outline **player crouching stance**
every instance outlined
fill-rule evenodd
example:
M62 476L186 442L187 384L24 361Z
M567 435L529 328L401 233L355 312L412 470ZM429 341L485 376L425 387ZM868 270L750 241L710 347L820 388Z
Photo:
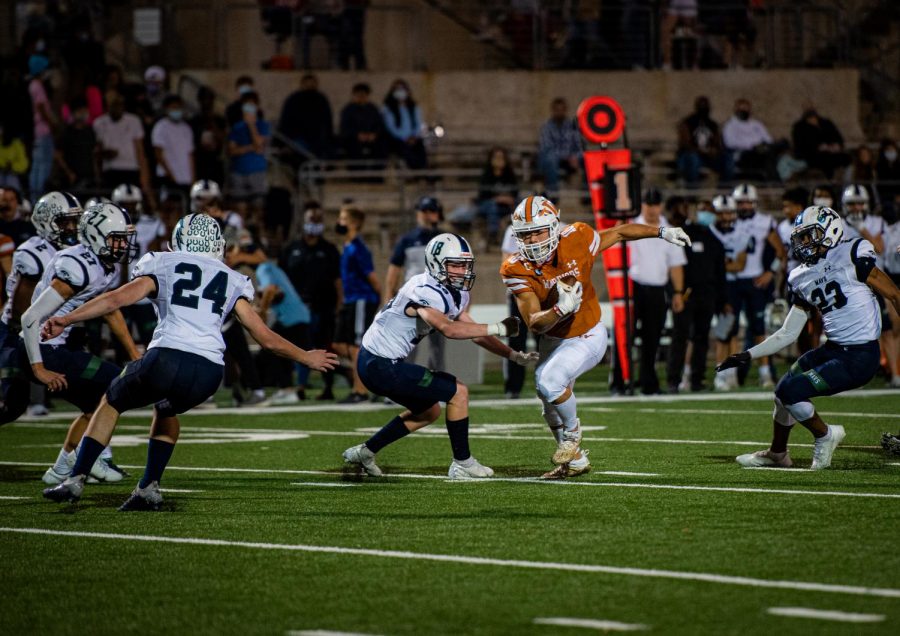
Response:
M748 350L728 357L716 370L721 370L747 364L753 359L774 354L794 342L801 332L808 318L807 310L817 307L822 315L827 343L800 357L775 388L774 430L771 448L735 458L744 467L792 467L787 444L792 425L798 421L812 433L815 439L811 469L817 470L829 467L834 451L845 436L843 426L825 424L810 401L811 397L832 395L866 385L879 370L880 310L873 289L900 310L900 290L875 264L875 250L870 242L862 238L842 241L844 230L842 219L829 207L811 206L797 216L791 235L792 250L801 264L789 274L788 283L793 305L782 327L763 342Z
M468 312L469 294L475 279L474 267L475 259L465 238L445 232L431 239L425 248L426 271L410 279L376 316L371 326L364 334L357 364L360 379L371 392L387 397L407 408L363 443L345 450L343 456L347 463L360 467L371 476L381 476L382 472L375 462L375 454L388 445L435 421L441 414L440 402L447 403L446 424L454 456L448 474L451 479L489 478L494 472L476 460L469 451L468 391L466 386L449 373L433 370L403 361L421 340L435 330L450 339L469 339L489 351L521 365L536 361L538 354L514 351L496 338L516 335L520 326L518 318L510 317L491 325L475 323Z
M558 467L542 476L547 479L561 479L586 473L590 468L587 451L580 448L582 436L573 389L575 380L600 362L606 350L608 337L606 329L600 320L600 307L591 280L591 271L598 254L621 241L659 237L678 246L691 245L688 236L679 228L655 228L641 224L620 225L598 233L586 224L577 222L561 230L558 210L547 198L531 195L519 203L512 216L512 226L520 252L504 261L499 272L504 282L515 296L518 307L529 329L540 336L539 347L541 362L535 373L537 393L543 404L543 415L558 444L552 460Z
M70 477L56 487L44 490L44 497L59 502L76 502L81 496L88 471L112 435L121 412L152 404L154 411L145 472L136 489L119 511L158 510L162 501L159 482L172 453L180 431L177 415L202 403L215 393L222 381L224 344L221 333L222 323L232 312L263 347L315 370L329 370L337 364L336 356L320 350L304 351L271 331L251 306L255 291L249 279L221 263L225 243L218 223L207 214L189 214L178 222L172 234L173 252L148 252L136 265L131 282L115 291L101 295L68 314L52 318L45 323L42 334L46 338L60 333L69 325L96 317L149 297L156 307L159 321L145 355L132 363L112 382L91 419Z

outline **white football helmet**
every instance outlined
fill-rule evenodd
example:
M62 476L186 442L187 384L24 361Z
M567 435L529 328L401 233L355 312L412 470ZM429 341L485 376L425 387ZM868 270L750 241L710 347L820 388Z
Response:
M31 220L39 236L60 249L64 247L76 245L79 239L78 234L78 220L82 214L83 210L79 201L71 193L54 191L44 195L37 202L31 216Z
M867 189L864 185L851 184L844 189L842 195L842 208L841 213L843 217L854 220L861 220L870 213L870 197Z
M433 278L445 286L459 290L468 291L472 289L476 276L474 272L475 258L467 241L461 236L450 233L443 233L432 238L426 246L425 251L426 269ZM447 264L456 264L465 265L464 273L450 273L447 269Z
M731 197L737 205L738 215L743 219L750 218L755 214L758 201L758 195L756 187L751 184L743 183L735 187L732 193ZM740 206L741 203L750 203L751 205Z
M78 239L107 264L131 262L137 254L136 231L127 212L113 203L100 203L86 209L79 222L78 229Z
M104 203L113 203L112 200L107 197L101 196L94 196L87 200L84 206L85 211L88 207L92 207Z
M225 242L219 223L209 215L202 213L191 213L181 218L177 223L172 233L171 246L174 251L180 251L188 253L204 255L220 260L223 258Z
M191 213L205 212L205 206L209 205L212 201L220 201L222 197L222 193L219 184L214 181L206 179L202 179L195 182L192 186L190 192Z
M733 230L737 219L737 206L733 198L728 195L717 195L713 200L713 207L716 215L715 226L721 231L726 233Z
M522 257L536 264L542 264L551 258L559 245L560 230L559 211L551 201L541 196L528 196L520 202L513 213L511 223L515 239ZM546 239L536 242L526 242L525 238L529 235L547 229L548 235Z
M113 202L127 211L134 220L143 213L143 195L141 189L131 184L121 184L113 190L111 197Z
M836 211L828 207L818 206L809 206L795 218L791 235L791 243L792 249L797 259L806 264L813 264L821 258L825 251L834 247L841 241L844 233L843 221Z

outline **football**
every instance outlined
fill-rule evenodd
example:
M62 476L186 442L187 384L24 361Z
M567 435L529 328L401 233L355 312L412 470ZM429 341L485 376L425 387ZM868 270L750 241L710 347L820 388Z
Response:
M574 286L577 282L577 278L573 275L565 275L559 281L570 288Z

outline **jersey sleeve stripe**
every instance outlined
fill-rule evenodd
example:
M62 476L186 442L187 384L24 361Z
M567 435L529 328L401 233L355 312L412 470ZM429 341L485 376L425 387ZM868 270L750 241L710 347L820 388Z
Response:
M33 258L37 267L37 272L36 277L38 278L42 277L44 271L44 267L42 261L37 255L30 251L25 249L20 249L21 253L26 254L32 258Z
M437 288L433 286L429 285L424 286L435 291L440 296L444 303L444 312L445 314L449 313L449 304L444 294Z
M594 231L593 234L593 238L592 242L590 246L590 251L592 255L596 255L599 249L601 240L598 232Z
M516 291L527 290L531 288L527 285L523 284L520 284L516 285L510 285L509 288L510 290L515 292Z
M528 282L524 280L519 278L503 278L503 282L507 284L516 283L526 283Z
M78 264L82 271L83 275L83 284L77 286L67 281L63 281L72 286L76 293L82 291L88 286L89 282L89 276L88 271L84 264L80 260L69 254L64 254L61 258L69 258Z

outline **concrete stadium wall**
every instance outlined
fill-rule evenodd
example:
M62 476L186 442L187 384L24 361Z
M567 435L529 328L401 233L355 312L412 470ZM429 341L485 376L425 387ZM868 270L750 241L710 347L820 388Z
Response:
M721 122L730 116L734 99L745 96L753 102L755 115L765 123L774 137L788 136L804 102L814 102L822 114L834 120L850 144L864 140L859 120L859 74L856 70L798 70L670 72L654 71L622 72L537 72L481 71L426 73L403 73L429 122L444 125L448 142L535 143L538 128L548 115L550 101L558 95L568 99L572 109L585 97L597 94L611 95L622 103L628 122L627 132L632 143L675 142L675 123L692 110L695 96L703 94L711 99L714 119ZM192 76L231 99L234 91L234 79L245 72L255 76L263 107L271 119L277 118L285 98L298 87L301 72L270 72L247 70L218 71L186 69L180 73ZM351 86L360 80L372 84L374 101L380 102L396 73L317 72L322 90L330 97L336 115L349 99Z

